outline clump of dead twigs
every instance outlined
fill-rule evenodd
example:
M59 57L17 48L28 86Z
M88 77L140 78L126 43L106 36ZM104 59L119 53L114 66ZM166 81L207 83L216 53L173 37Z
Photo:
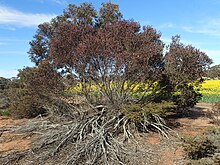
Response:
M160 116L155 114L149 117L147 112L146 114L139 112L139 117L143 116L143 120L137 124L137 121L126 115L119 109L115 109L114 107L101 105L95 106L88 104L75 105L66 103L65 101L61 101L52 107L48 108L49 114L46 118L40 116L32 120L26 125L18 128L13 131L22 132L28 132L33 135L37 135L32 147L26 155L36 162L45 162L53 159L57 160L57 164L75 165L82 164L126 164L130 161L128 157L132 154L138 153L137 148L129 149L126 145L130 139L135 141L135 133L139 130L139 127L143 125L142 130L148 131L149 128L159 131L164 136L168 137L168 132L164 122ZM20 159L15 159L13 156L12 162ZM9 159L6 163L10 162L9 156L6 158Z

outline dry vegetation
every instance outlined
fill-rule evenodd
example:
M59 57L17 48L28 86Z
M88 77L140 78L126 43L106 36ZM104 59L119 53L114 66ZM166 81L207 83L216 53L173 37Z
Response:
M55 17L51 22L40 24L34 38L30 43L31 47L29 52L31 60L37 65L33 68L28 67L19 71L18 79L4 82L1 86L1 94L8 102L8 112L18 118L34 118L19 126L6 126L1 128L2 145L8 146L13 141L7 141L7 134L14 136L17 143L22 143L21 138L25 140L24 148L8 151L2 151L0 158L0 164L53 164L80 165L143 164L184 164L182 144L196 144L193 148L185 147L186 154L190 159L193 152L204 153L203 158L219 151L215 142L203 136L205 146L200 147L195 139L191 140L181 140L185 131L189 133L188 129L201 129L202 127L192 124L197 119L203 119L202 109L193 108L202 96L197 90L203 81L202 77L212 61L206 54L192 46L181 43L179 36L174 36L166 49L161 39L161 35L154 27L147 26L142 28L137 22L123 19L118 6L112 3L104 3L98 12L91 4L84 3L79 6L71 4L64 11L63 15ZM209 115L216 124L216 115L219 110L218 104ZM214 157L210 161L219 161ZM185 119L190 125L183 122ZM171 158L177 156L175 160Z
M31 164L35 165L40 164L67 164L71 157L76 156L76 143L73 143L73 128L76 129L72 120L67 121L66 117L62 117L62 122L58 121L53 116L53 121L49 115L47 118L38 117L34 119L28 120L21 119L17 120L9 118L1 118L1 129L2 133L0 146L5 147L1 151L0 164ZM169 131L169 139L161 136L157 133L141 133L135 134L135 139L130 139L125 143L121 143L113 148L113 152L116 148L120 148L121 160L126 161L126 164L137 164L164 165L185 164L190 161L186 159L187 155L182 146L183 142L181 139L186 139L190 138L192 139L197 136L204 136L202 134L211 128L220 128L216 125L212 124L210 119L206 117L207 111L213 107L209 104L199 104L193 111L191 118L187 117L174 119L173 117L169 119L168 125L176 132ZM78 151L83 151L82 146L90 145L91 141L87 139L86 143L78 144ZM122 141L123 137L123 134L114 140ZM85 160L84 162L78 162L78 164L86 164ZM119 164L112 161L109 164ZM96 143L101 141L103 140L97 139ZM203 161L199 160L200 164ZM216 136L215 138L217 143ZM209 160L209 162L213 162Z

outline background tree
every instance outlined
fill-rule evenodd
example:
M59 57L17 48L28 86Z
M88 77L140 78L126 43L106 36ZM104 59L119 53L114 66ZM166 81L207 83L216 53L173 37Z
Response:
M208 78L215 79L219 79L220 77L220 63L219 65L215 65L211 67L207 70L206 75Z
M10 79L7 79L3 77L0 77L0 90L3 90L8 88L8 85L10 81Z
M178 36L174 36L171 43L168 47L168 51L165 56L165 72L169 79L173 87L173 98L176 103L177 103L178 107L179 110L186 109L193 106L198 102L201 97L201 95L199 92L195 91L195 87L198 87L203 81L202 77L212 62L212 60L203 52L190 45L184 45L184 44L180 42L180 37Z
M169 76L172 81L175 85L179 85L187 83L195 82L203 76L205 71L207 70L212 61L204 52L202 52L194 47L190 45L184 45L184 44L180 42L180 36L174 36L173 38L172 36L172 41L168 49L169 49L165 56L165 64L166 72Z
M4 109L8 108L9 104L9 102L5 94L5 92L9 87L10 81L12 80L8 79L4 78L5 77L0 77L0 116L1 114L1 110Z

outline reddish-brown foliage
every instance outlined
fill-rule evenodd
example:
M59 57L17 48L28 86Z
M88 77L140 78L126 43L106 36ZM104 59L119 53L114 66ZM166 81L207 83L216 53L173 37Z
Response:
M34 40L31 42L30 57L38 66L46 59L54 69L64 75L68 75L83 84L84 94L88 95L91 91L88 86L95 85L99 94L104 95L114 104L128 101L129 95L134 94L134 89L137 84L143 83L148 84L149 88L145 86L138 87L136 95L142 100L147 92L153 88L153 94L145 100L150 101L173 100L182 106L192 106L198 101L199 96L194 90L193 84L198 84L202 82L199 79L203 76L206 69L211 63L211 61L206 54L190 45L185 45L181 43L178 36L173 37L165 55L164 52L164 43L160 40L161 34L151 27L147 26L142 29L138 22L127 20L123 20L117 4L103 3L99 11L96 11L91 4L84 3L79 6L71 4L64 10L64 14L55 18L49 23L45 23L40 25ZM153 85L156 81L158 83L157 88ZM181 94L173 96L177 91ZM188 101L191 103L184 103Z

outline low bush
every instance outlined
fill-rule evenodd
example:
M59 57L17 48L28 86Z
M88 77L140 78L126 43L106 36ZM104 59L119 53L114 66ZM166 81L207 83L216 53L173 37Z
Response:
M211 110L209 110L208 115L209 119L210 118L214 124L220 125L220 102L219 102L217 103L216 103L213 105Z
M126 117L128 119L135 123L135 124L139 131L147 131L148 129L155 128L157 131L158 129L158 125L160 128L160 125L165 125L165 120L164 122L163 118L169 115L174 107L174 105L172 102L168 102L154 103L150 102L152 103L138 104L130 104L124 105L121 109L121 111Z
M184 139L184 149L189 159L188 165L206 164L209 165L209 164L213 164L213 162L217 164L220 163L220 157L218 154L220 151L220 129L218 128L213 128L215 129L211 129L201 135L199 135L193 138L190 138Z
M45 114L46 113L46 109L43 108L43 100L39 98L39 97L35 95L31 95L27 93L24 90L20 89L13 89L14 94L14 98L10 97L14 100L11 103L9 110L15 117L20 118L32 118L37 116L41 114Z
M5 109L9 107L9 101L7 97L3 96L2 92L1 94L0 92L0 110L3 109Z
M176 93L173 95L173 99L177 106L177 108L176 112L181 114L183 115L187 115L188 112L189 114L189 108L194 106L200 100L202 96L199 92L195 90L193 85L184 84L179 86L178 85Z
M187 147L185 148L185 152L186 151L189 158L192 159L198 160L199 159L213 155L216 149L216 147L210 139L209 139L205 136L200 136L202 137L197 137L194 139L188 139L187 142L188 144Z

